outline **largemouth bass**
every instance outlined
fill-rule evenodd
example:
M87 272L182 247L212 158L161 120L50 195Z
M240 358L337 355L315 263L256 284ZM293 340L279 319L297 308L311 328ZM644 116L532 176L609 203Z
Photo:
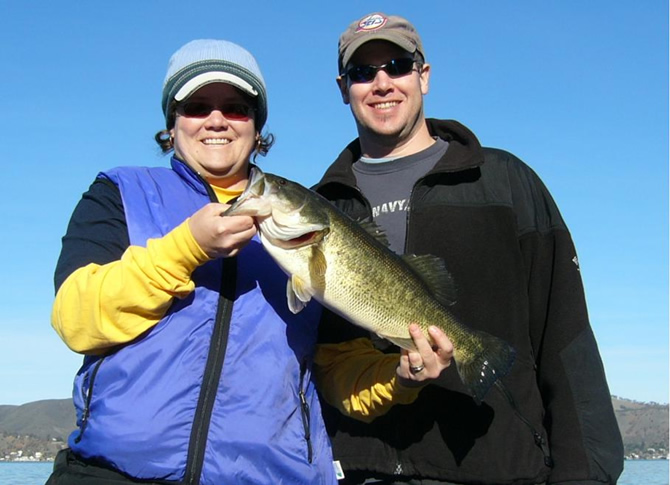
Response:
M507 373L513 364L515 352L506 342L487 333L473 330L458 322L449 309L450 279L442 260L433 256L398 255L389 249L372 225L366 228L354 221L320 195L298 184L272 174L265 174L254 166L247 189L224 215L248 215L254 217L258 227L262 245L289 277L287 288L288 307L296 314L313 298L342 317L406 349L416 350L408 330L410 323L417 323L431 341L427 330L430 325L438 326L453 341L454 359L460 378L476 402L480 402L493 384Z

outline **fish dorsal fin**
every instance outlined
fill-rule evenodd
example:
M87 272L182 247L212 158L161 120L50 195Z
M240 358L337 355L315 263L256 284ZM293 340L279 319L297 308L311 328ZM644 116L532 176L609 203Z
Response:
M359 221L358 224L369 234L386 247L389 247L389 242L387 237L385 233L375 222L371 221Z
M402 258L427 286L432 295L442 304L448 306L453 305L456 300L456 288L451 275L446 268L443 260L436 256L428 254L422 255L404 254Z

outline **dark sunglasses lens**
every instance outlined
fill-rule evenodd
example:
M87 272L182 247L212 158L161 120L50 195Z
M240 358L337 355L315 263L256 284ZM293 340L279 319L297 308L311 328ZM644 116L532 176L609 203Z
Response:
M414 60L409 58L403 58L399 59L394 59L387 63L384 69L390 76L400 76L408 74L413 69Z
M221 110L223 115L228 119L235 120L245 120L250 118L251 109L248 105L235 103L233 104L228 104L221 106Z
M194 102L189 102L183 104L179 106L179 109L184 116L191 117L204 117L208 116L212 109L210 106L204 103Z
M250 107L241 103L235 103L225 104L219 107L212 106L206 103L198 102L188 102L179 106L178 111L183 115L187 117L198 118L203 118L208 116L214 110L219 110L225 118L232 120L245 120L249 119L252 111Z
M348 73L349 77L352 82L368 82L375 78L378 69L374 66L368 65L363 66L355 66L350 69Z
M393 59L381 66L367 65L355 66L350 69L347 74L352 82L359 83L366 83L373 80L379 70L384 70L390 77L396 77L405 75L411 72L415 61L410 58L401 58L399 59Z

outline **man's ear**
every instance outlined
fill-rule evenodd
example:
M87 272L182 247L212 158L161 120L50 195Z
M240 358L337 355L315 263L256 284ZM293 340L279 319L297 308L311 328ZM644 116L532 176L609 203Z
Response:
M347 80L341 76L336 77L336 82L340 91L344 104L349 104L349 100Z
M420 74L420 81L422 94L424 95L428 94L429 88L430 68L430 64L423 64Z

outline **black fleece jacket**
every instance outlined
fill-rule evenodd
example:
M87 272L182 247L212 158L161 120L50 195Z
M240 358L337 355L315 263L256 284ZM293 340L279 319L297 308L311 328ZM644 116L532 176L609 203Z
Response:
M414 404L397 406L368 425L344 416L325 404L325 417L333 442L335 459L340 461L346 472L362 471L370 476L391 475L413 476L466 484L614 484L623 469L623 448L598 348L589 322L577 257L571 236L549 192L534 172L516 157L502 150L481 147L474 133L456 121L426 120L431 134L447 140L450 147L432 171L415 184L410 201L405 253L436 255L444 259L458 289L457 302L451 309L463 323L507 340L518 352L512 370L503 380L514 402L494 387L479 406L466 394L453 365L436 381L422 390ZM356 187L351 165L360 157L360 145L356 139L340 155L314 189L356 219L371 219L370 205ZM332 343L367 336L366 332L327 312L320 327L321 343ZM384 352L398 351L387 343L373 338L377 347Z

